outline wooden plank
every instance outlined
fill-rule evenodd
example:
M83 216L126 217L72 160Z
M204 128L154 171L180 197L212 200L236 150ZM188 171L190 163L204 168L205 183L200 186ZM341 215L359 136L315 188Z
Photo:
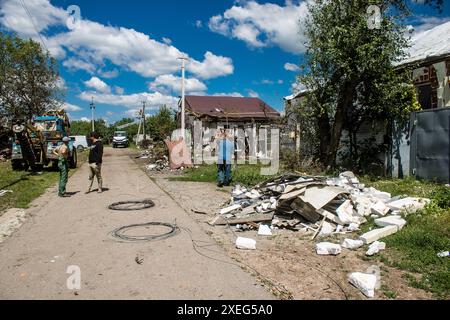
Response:
M303 201L300 196L291 204L291 208L295 210L296 212L307 220L314 223L320 220L321 216L317 213L315 208L309 203Z
M209 222L210 225L225 225L229 224L231 225L255 222L272 221L274 214L272 211L271 213L259 214L254 214L247 217L241 218L230 219L226 219L220 216L215 217L212 221Z

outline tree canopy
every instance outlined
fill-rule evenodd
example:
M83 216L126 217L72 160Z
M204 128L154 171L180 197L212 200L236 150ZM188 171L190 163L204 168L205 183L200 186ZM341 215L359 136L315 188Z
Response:
M37 115L42 114L45 110L61 106L61 91L58 87L58 72L56 60L50 56L49 51L44 51L40 44L30 39L26 40L21 39L13 35L8 35L0 32L0 118L10 120L14 118L31 119L33 115Z
M308 41L304 71L299 77L299 82L309 90L307 101L308 110L316 122L320 148L318 155L324 165L335 167L337 152L344 127L351 132L357 130L359 125L365 121L400 119L419 107L412 84L409 70L395 68L394 63L402 60L407 43L405 37L406 27L403 21L409 12L403 1L395 0L374 1L370 0L317 0L309 4L309 15L304 32ZM376 4L380 7L381 21L375 28L371 26L369 6Z

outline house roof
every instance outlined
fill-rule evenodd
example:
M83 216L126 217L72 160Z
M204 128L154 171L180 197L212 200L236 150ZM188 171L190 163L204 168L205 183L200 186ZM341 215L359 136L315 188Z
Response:
M449 55L450 55L450 20L429 30L420 33L412 37L410 42L411 46L408 50L409 57L408 57L397 65L402 65L431 60Z
M293 100L297 98L299 98L303 96L310 91L308 89L304 89L302 90L301 90L291 95L284 97L284 100L289 101Z
M185 96L186 108L199 117L208 116L218 118L242 119L246 118L261 119L274 119L280 117L280 113L259 98L234 97L224 96Z

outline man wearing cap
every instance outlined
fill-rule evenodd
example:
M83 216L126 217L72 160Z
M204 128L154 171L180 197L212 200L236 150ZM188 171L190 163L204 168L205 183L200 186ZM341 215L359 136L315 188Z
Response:
M58 156L58 167L60 172L59 189L58 196L62 197L66 197L66 185L68 181L68 175L69 169L68 162L69 150L68 146L70 139L69 137L63 137L62 141L63 143L58 147L53 150L53 153Z
M102 177L101 172L103 152L103 145L99 135L97 132L92 132L90 136L90 140L92 141L92 146L90 147L89 160L90 173L89 178L90 182L89 187L85 194L91 193L92 184L93 186L94 177L97 177L98 185L98 193L102 193L103 189L102 188Z

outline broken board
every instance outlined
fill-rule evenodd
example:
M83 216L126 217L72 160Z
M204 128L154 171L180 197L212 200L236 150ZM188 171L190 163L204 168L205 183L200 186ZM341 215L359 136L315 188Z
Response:
M209 222L210 225L225 225L229 224L231 225L248 223L255 222L271 221L273 218L274 214L272 211L271 213L259 214L254 214L247 217L230 219L226 219L220 216L215 217L212 221Z

